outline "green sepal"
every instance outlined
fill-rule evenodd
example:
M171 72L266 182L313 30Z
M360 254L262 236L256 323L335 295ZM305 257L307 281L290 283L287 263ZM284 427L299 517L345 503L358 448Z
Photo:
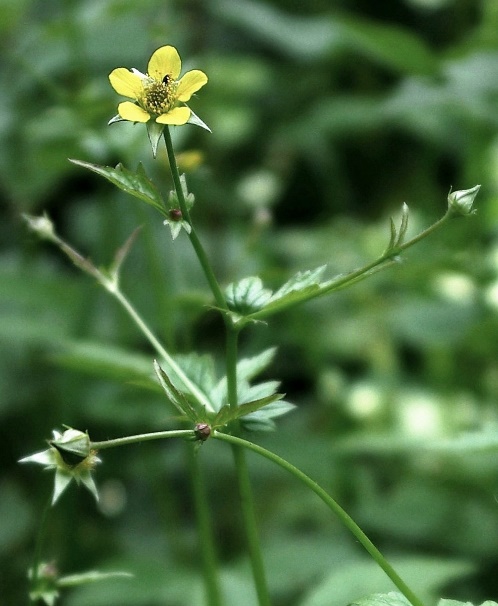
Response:
M187 123L200 127L206 130L211 133L212 132L210 128L191 110L190 109L191 112L190 117Z
M158 146L163 133L165 126L156 122L153 120L149 120L147 123L147 131L152 150L153 156L156 159Z
M110 181L120 189L133 196L152 206L162 214L167 216L166 206L158 189L147 176L143 166L140 162L135 173L127 169L120 163L115 168L98 165L74 159L69 159L72 163L86 168Z

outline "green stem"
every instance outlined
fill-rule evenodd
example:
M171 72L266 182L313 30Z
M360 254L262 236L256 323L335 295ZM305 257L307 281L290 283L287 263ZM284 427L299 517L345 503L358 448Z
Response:
M236 438L232 443L232 451L236 467L241 503L241 509L248 546L253 577L258 599L259 606L271 606L270 598L261 550L254 503L254 499L247 465L245 453L241 445L237 442L240 438Z
M254 582L260 606L267 606L271 605L261 550L255 510L254 499L244 449L236 444L232 444L232 452L234 459L241 501L241 509L246 535ZM237 383L237 360L239 331L226 323L227 337L226 360L227 388L228 400L230 408L237 408L238 404Z
M35 546L30 582L31 591L36 591L39 575L39 570L41 562L41 556L43 543L45 536L47 524L48 514L51 508L52 502L50 497L43 510ZM37 603L39 599L35 594L33 600L30 596L30 602Z
M226 301L207 256L194 228L186 202L181 184L179 171L177 166L170 132L168 127L166 126L163 131L171 173L183 218L189 223L191 230L189 237L196 254L201 265L214 297L217 305L222 309L227 310L227 306Z
M199 457L197 452L193 448L189 448L189 464L197 526L199 533L199 543L200 547L204 580L207 602L208 606L221 606L223 602L218 579L218 565L210 511L206 498L207 490L204 476L200 468Z
M169 431L162 431L143 434L139 434L97 442L91 442L90 446L92 449L99 450L147 441L159 439L174 438L196 438L195 430L171 430Z
M141 317L116 284L108 281L105 283L99 280L108 291L117 299L127 312L156 351L166 362L173 371L174 371L198 402L204 406L208 411L213 412L212 404L206 396L187 376L158 340Z
M312 479L286 460L260 446L236 436L222 433L214 430L212 436L217 439L230 443L232 447L237 446L249 449L277 464L289 472L313 491L340 519L377 563L406 598L410 601L413 606L424 606L423 603L401 578L381 553L362 530L338 503L322 488Z
M241 497L241 504L253 574L255 584L260 606L270 606L270 601L263 564L257 528L254 503L244 451L235 444L232 448ZM189 224L191 228L189 238L209 284L218 307L227 312L228 308L226 301L207 256L194 228L186 202L175 157L174 150L169 129L165 127L164 136L172 177L183 217ZM238 407L237 382L237 362L238 330L232 324L226 315L225 324L227 332L227 350L226 355L227 377L227 391L230 408Z
M226 364L227 386L227 395L230 408L236 409L238 405L237 380L237 363L238 339L239 331L234 327L226 323Z
M414 245L441 227L454 213L449 209L442 218L405 243L390 248L375 260L358 269L337 278L324 285L317 288L311 292L305 292L300 295L298 294L289 302L284 301L281 305L277 304L271 306L267 309L264 308L247 316L244 320L260 320L271 315L312 299L343 289L364 278L380 268L384 264L394 263L396 257L405 250Z

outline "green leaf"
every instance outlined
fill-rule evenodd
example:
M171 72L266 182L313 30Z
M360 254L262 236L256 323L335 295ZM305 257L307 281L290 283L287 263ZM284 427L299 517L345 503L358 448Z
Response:
M156 360L154 362L154 369L155 371L161 386L171 402L182 414L195 423L201 422L205 422L207 418L202 418L191 405L186 398L172 383L168 376L160 366Z
M302 606L342 606L350 603L363 595L368 595L375 589L388 593L394 589L392 582L373 560L363 558L359 559L355 558L335 567L328 576L312 589L302 602ZM461 559L454 559L430 556L415 556L397 557L393 556L390 561L399 574L419 596L421 600L427 603L433 603L441 588L452 580L472 572L475 567L471 562Z
M434 74L438 68L438 63L436 58L431 52L420 36L414 34L395 25L372 21L360 20L357 16L353 19L341 18L341 22L346 45L350 48L365 55L372 60L383 64L399 72L411 74Z
M88 374L117 380L138 383L150 388L156 389L157 385L151 375L151 359L147 356L133 353L121 348L94 342L72 342L68 341L63 344L61 352L52 354L52 358L63 366Z
M262 309L265 312L272 313L300 301L304 301L318 294L320 290L327 286L329 282L320 283L319 281L327 266L324 265L313 270L308 270L303 272L299 272L275 291L271 297Z
M295 405L283 400L279 400L269 404L265 407L261 409L249 414L241 419L244 429L251 431L274 431L276 428L276 423L272 420L286 414L296 408Z
M411 606L411 604L405 596L397 592L391 592L387 593L378 593L353 601L350 606Z
M74 159L69 159L72 163L88 169L105 178L122 190L154 207L165 216L167 215L165 204L156 186L149 180L141 163L139 163L136 173L127 169L120 163L114 168L106 166L102 166Z
M226 425L228 423L234 420L259 410L278 400L281 400L285 395L276 393L260 399L245 403L233 408L227 405L223 406L214 419L212 423L214 427Z
M276 348L272 347L267 349L255 356L241 359L237 364L237 377L239 381L248 381L255 377L268 367L272 363L276 353Z
M230 284L225 291L227 302L230 309L242 315L253 313L261 309L270 299L272 295L271 291L263 287L263 283L259 277L248 277L238 282Z

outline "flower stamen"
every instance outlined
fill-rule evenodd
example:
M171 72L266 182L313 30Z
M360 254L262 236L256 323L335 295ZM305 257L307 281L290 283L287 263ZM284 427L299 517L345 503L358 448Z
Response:
M140 103L144 110L156 117L169 112L175 104L176 100L176 95L177 83L170 78L167 74L162 82L153 80L148 85L144 87L144 94Z

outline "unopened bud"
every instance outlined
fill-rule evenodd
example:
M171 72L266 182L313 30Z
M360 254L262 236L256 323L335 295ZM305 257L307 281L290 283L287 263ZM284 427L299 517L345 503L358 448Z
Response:
M211 434L211 428L208 424L204 423L198 423L195 427L195 433L198 440L205 441L208 439Z
M50 445L54 447L59 453L65 464L71 467L78 465L89 456L91 452L90 445L90 440L88 434L74 429L68 429L59 437L50 441Z
M35 216L24 214L23 216L27 223L30 229L36 233L39 237L53 241L57 241L57 237L55 233L54 226L52 222L46 214L42 216Z
M177 208L171 208L169 211L168 216L169 214L169 219L174 222L178 222L182 220L183 217L181 209Z
M454 214L465 216L476 213L476 211L472 209L473 204L481 185L477 185L472 188L467 190L460 190L452 192L448 195L448 199L449 209L453 211Z

